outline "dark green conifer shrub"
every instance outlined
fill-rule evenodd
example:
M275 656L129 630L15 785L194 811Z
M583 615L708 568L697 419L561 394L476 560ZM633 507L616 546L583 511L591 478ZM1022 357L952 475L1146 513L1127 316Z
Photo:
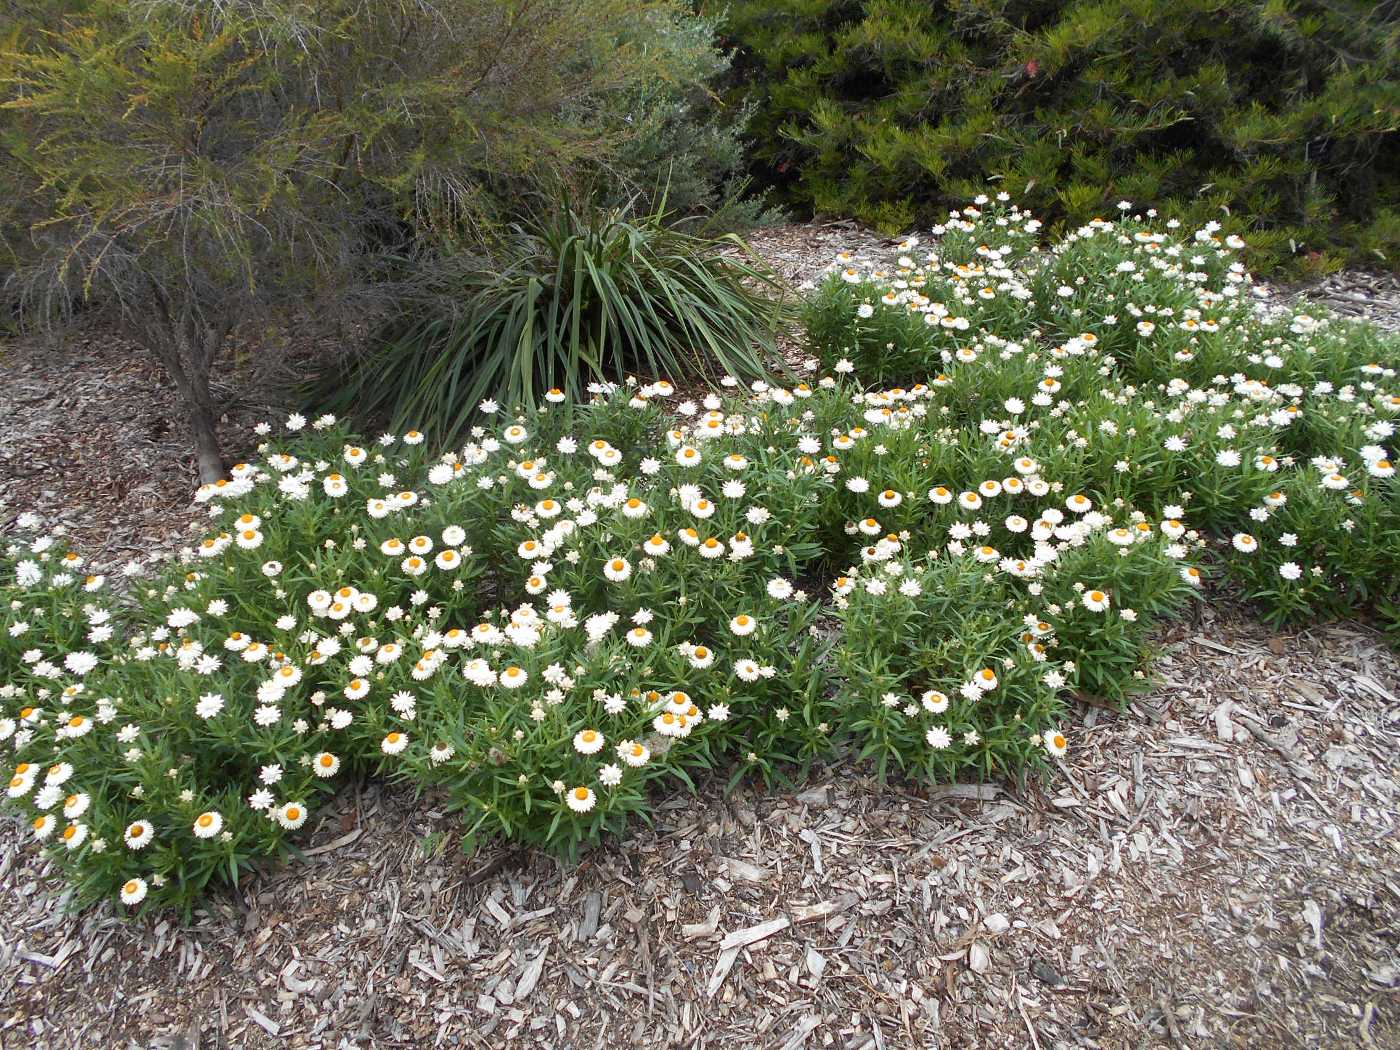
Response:
M1048 219L1079 223L1110 211L1120 198L1163 208L1191 223L1214 219L1249 237L1254 267L1324 270L1349 262L1394 267L1400 242L1400 3L1357 0L898 0L732 0L726 32L737 48L736 93L758 107L752 124L754 172L779 187L778 199L803 210L852 216L891 232L940 217L950 205L986 190L989 177Z

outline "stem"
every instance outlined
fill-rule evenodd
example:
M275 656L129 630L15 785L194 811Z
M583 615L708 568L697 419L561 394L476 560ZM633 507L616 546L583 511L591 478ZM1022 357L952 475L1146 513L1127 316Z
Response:
M157 315L154 324L146 326L145 335L148 348L170 377L185 405L195 443L198 474L201 483L212 483L226 477L227 473L219 442L216 423L217 413L209 386L210 368L231 327L227 322L215 325L201 324L188 306L178 311L160 287L152 282Z
M213 412L203 405L193 403L190 407L190 423L195 442L198 471L201 483L210 484L226 477L226 469L219 442Z

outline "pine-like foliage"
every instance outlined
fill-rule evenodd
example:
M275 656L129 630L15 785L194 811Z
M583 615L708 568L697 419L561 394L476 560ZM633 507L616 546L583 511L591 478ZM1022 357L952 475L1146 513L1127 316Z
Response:
M1339 265L1342 259L1394 266L1400 244L1400 2L1357 0L741 0L732 0L726 33L740 51L736 94L756 101L754 161L757 173L779 187L783 202L813 211L853 216L889 231L940 216L952 202L986 190L989 177L1048 216L1078 223L1109 210L1121 198L1160 206L1190 221L1213 218L1250 235L1255 265L1268 269L1289 261L1319 269Z

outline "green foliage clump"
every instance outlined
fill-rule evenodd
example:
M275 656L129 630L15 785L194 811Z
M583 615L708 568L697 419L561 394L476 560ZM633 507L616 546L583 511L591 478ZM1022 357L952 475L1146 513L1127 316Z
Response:
M555 203L493 246L494 263L466 256L447 258L426 297L408 305L379 350L353 361L312 395L317 409L353 413L360 418L389 417L397 427L413 424L431 431L439 442L455 443L478 417L478 405L486 399L512 408L536 403L547 389L577 400L591 382L619 379L631 373L678 376L763 376L776 360L775 333L790 316L779 280L731 234L718 238L693 235L667 223L660 211L629 219L624 211Z
M739 49L734 94L752 101L755 173L777 187L780 201L817 212L852 216L890 232L937 219L949 205L981 191L989 178L1051 221L1078 224L1108 212L1119 198L1162 201L1164 210L1194 225L1213 219L1250 236L1252 266L1326 270L1346 261L1395 267L1400 239L1400 98L1400 20L1395 2L1299 0L1053 0L967 0L946 4L896 0L740 0L728 6L727 35Z

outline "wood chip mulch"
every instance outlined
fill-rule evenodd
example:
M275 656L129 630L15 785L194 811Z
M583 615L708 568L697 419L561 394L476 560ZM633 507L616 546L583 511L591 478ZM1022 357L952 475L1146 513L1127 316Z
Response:
M1400 273L1372 271L1343 271L1312 282L1279 286L1275 291L1281 301L1289 304L1316 303L1339 315L1352 320L1364 320L1393 331L1400 331Z
M882 1050L886 1048L1400 1047L1400 657L1356 623L1272 633L1230 606L1213 606L1165 631L1157 687L1122 715L1086 706L1076 710L1069 754L1043 782L935 787L877 782L846 765L818 770L790 791L702 784L700 795L658 799L653 825L571 864L501 849L464 857L456 819L436 803L374 784L347 788L310 833L304 857L269 870L233 896L214 897L187 927L168 916L128 922L104 906L77 916L65 911L65 890L13 820L0 821L0 1048L305 1048L536 1047L548 1050L613 1046ZM184 532L193 474L183 428L156 373L130 348L81 333L94 344L60 355L22 343L0 348L0 500L57 514L113 563ZM791 279L814 274L860 233L844 227L787 227L754 240ZM230 445L249 447L253 399L226 423Z

